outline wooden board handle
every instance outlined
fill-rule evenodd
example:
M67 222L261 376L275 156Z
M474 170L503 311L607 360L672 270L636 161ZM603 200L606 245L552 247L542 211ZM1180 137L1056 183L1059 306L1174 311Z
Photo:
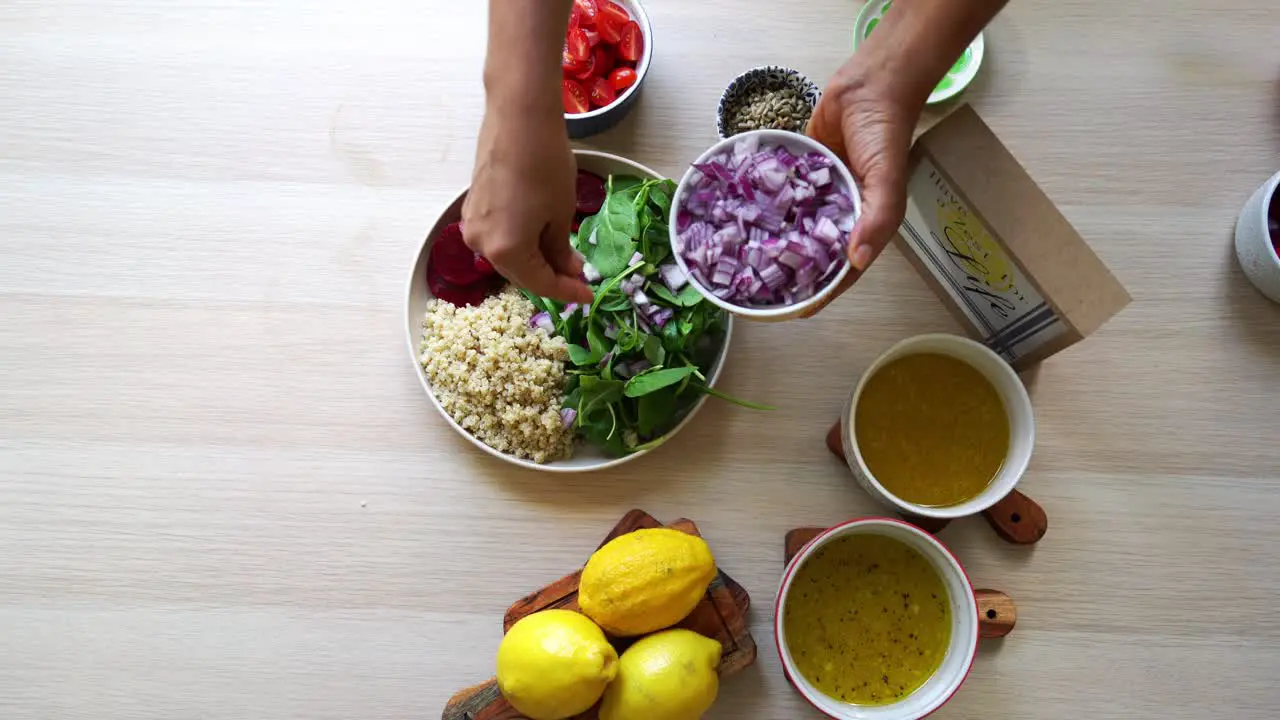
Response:
M1017 614L1016 607L1010 597L999 591L987 589L979 589L975 591L979 616L979 636L985 638L998 638L1003 637L1013 630L1017 620Z
M1016 606L1010 596L995 590L981 589L975 591L978 612L979 632L980 637L989 638L1005 637L1014 628L1017 618ZM802 549L826 529L819 527L804 527L791 530L785 535L784 553L785 563L789 564Z
M1004 498L983 513L989 524L1001 538L1011 543L1024 545L1037 543L1046 533L1048 525L1046 513L1038 504L1026 495L1015 489Z

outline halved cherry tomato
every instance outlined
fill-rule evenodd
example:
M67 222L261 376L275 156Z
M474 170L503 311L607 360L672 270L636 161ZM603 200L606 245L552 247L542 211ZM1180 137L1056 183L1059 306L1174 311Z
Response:
M591 51L591 48L584 31L580 28L575 27L568 30L566 41L566 47L565 54L576 63L582 63L586 61Z
M612 103L616 100L617 96L616 92L610 80L604 77L595 77L589 85L590 98L591 104L595 107L605 107Z
M634 69L627 67L617 67L609 74L609 79L613 87L617 93L621 93L636 83L638 76Z
M589 45L594 48L599 44L600 40L599 33L594 30L584 28L583 30L588 40Z
M578 61L570 55L567 42L562 50L562 70L566 73L570 74L575 73L581 70L585 63Z
M565 112L571 114L578 114L587 112L590 106L588 96L582 85L570 78L563 78L562 83L562 102Z
M621 58L631 62L638 62L643 54L644 39L639 26L635 21L629 21L622 30L621 39L618 45L618 52Z
M600 44L594 50L594 74L603 77L607 77L616 64L615 54L611 46Z
M598 70L599 66L597 61L598 55L595 51L587 55L587 59L584 63L580 63L574 70L568 70L569 74L578 80L585 81L589 80L594 77L601 74Z
M572 13L577 15L579 22L582 27L592 27L596 24L599 11L599 8L596 0L574 0Z
M623 8L610 0L600 0L599 5L599 12L596 22L596 28L605 41L616 44L620 41L623 27L631 20L629 13Z

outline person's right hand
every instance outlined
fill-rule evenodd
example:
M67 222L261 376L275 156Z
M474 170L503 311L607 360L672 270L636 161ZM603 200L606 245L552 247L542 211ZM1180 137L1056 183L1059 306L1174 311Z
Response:
M584 261L572 247L569 240L575 205L576 164L566 134L563 117L558 102L546 112L522 114L489 107L480 130L475 170L463 210L466 245L486 258L505 278L535 294L566 302L590 303L594 295L580 276Z

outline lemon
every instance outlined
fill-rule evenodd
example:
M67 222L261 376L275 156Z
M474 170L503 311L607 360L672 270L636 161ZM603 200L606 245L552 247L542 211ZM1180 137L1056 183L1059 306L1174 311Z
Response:
M716 671L722 652L720 643L689 630L673 629L642 638L625 651L619 660L617 677L606 689L599 714L600 720L697 720L711 707L718 693L718 676Z
M581 610L610 634L620 637L638 636L675 625L687 616L702 598L717 572L714 559L707 544L701 538L672 529L657 528L638 530L615 538L592 555L581 575L578 600Z
M530 720L561 720L581 713L593 706L616 675L618 656L600 628L583 615L572 611L555 609L530 614L513 625L500 644L497 656L497 683L502 694L515 709Z

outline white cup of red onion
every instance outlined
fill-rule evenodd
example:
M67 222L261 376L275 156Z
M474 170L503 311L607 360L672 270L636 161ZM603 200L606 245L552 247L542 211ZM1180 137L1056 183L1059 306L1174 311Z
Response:
M804 135L778 130L756 130L735 135L712 146L687 169L674 195L669 226L671 243L679 268L708 301L739 317L765 321L780 321L804 316L824 302L852 269L847 254L848 237L861 212L861 201L856 182L843 162L826 147Z

